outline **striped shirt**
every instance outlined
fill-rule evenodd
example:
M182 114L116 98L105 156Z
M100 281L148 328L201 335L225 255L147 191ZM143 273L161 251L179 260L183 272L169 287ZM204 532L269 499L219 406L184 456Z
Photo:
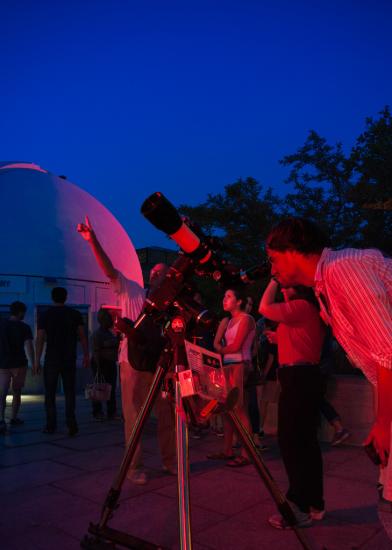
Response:
M342 346L351 362L357 367L361 369L372 384L377 385L377 370L379 366L392 369L392 259L385 258L380 251L373 249L344 249L336 252L326 247L321 255L315 274L315 293L319 300L323 320L330 325L336 338Z

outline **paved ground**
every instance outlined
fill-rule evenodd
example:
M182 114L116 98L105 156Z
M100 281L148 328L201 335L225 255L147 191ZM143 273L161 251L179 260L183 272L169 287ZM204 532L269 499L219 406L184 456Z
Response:
M89 403L78 398L78 413L81 434L70 439L61 425L58 435L42 435L43 415L42 397L35 397L24 400L21 413L26 423L1 439L0 468L0 549L5 550L76 550L90 523L98 520L102 502L107 493L123 453L122 423L96 423L91 420ZM191 440L191 484L193 548L197 550L251 550L255 549L296 550L302 548L293 533L276 531L268 526L267 517L275 511L274 505L252 465L234 471L222 465L205 459L207 452L218 448L221 441L211 434L200 440ZM316 550L386 550L392 548L392 544L379 518L376 491L377 472L360 448L347 446L339 448L324 447L325 487L328 515L326 519L305 532ZM178 548L176 479L161 472L155 436L155 422L151 420L144 435L145 461L151 481L142 487L125 482L119 507L110 525L169 548ZM273 437L268 440L271 449L263 453L267 465L280 487L285 488L285 477ZM391 514L380 514L388 530ZM63 402L59 398L59 419L63 417Z

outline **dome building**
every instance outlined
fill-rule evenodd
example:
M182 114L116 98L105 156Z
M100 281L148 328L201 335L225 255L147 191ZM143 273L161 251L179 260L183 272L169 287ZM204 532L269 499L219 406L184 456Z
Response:
M9 304L17 299L27 304L28 309L25 320L36 334L37 316L41 310L51 304L51 289L56 286L64 286L68 292L67 304L81 310L89 333L95 328L96 311L103 305L115 307L118 300L110 287L109 282L97 264L89 246L76 231L77 224L83 221L88 216L103 247L116 267L128 277L143 286L142 270L134 246L124 229L112 214L94 197L66 179L55 175L32 163L16 162L0 162L0 202L2 206L2 230L0 234L0 316L8 316ZM31 386L30 376L28 381Z

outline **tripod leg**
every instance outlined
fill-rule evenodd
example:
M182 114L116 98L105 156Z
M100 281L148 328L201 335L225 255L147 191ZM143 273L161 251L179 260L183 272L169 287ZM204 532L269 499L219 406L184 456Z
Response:
M119 470L105 500L101 514L101 517L97 528L101 529L105 527L113 512L116 509L118 500L120 496L122 486L137 446L139 442L144 425L150 414L156 398L157 394L160 389L161 383L166 372L166 369L159 365L156 371L147 396L139 413L135 423Z
M297 522L293 511L288 501L280 490L257 450L253 440L234 410L230 410L226 414L243 443L248 454L252 460L257 470L267 489L274 500L280 513L292 527L296 535L304 550L312 550L310 543L305 536L302 530L295 526Z
M182 400L179 381L176 381L175 392L176 390L176 420L177 456L178 478L178 498L179 518L180 540L180 546L181 550L191 550L192 546L190 516L190 502L189 479L189 457L188 432Z

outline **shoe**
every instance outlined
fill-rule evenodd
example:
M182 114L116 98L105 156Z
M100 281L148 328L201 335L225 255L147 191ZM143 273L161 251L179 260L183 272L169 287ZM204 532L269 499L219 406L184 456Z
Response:
M44 427L44 430L43 428L42 433L46 434L50 434L51 435L55 433L56 431L56 429L54 428Z
M267 445L261 444L257 446L257 450L260 451L264 451L269 450L269 447Z
M173 476L177 476L177 470L175 468L171 467L164 466L163 465L162 470L165 474Z
M147 475L144 471L140 470L136 469L138 470L129 470L127 474L127 478L133 483L137 485L146 485L148 481Z
M190 433L190 437L193 439L201 439L201 429L199 428L193 428Z
M335 434L331 442L331 446L337 446L344 442L346 440L351 436L351 434L347 429L343 428L343 429L335 433Z
M0 434L5 435L8 433L7 428L6 422L4 421L0 421Z
M16 419L11 419L10 422L11 425L23 425L24 423L24 421L23 420L19 418L14 418Z
M120 415L114 414L112 415L108 415L107 418L108 421L122 421L122 417Z
M295 503L289 502L291 508L293 512L296 519L295 527L302 528L312 527L312 518L310 514L306 512L302 512ZM276 514L271 516L268 520L269 524L273 527L277 529L286 530L293 529L293 526L289 524L287 520L283 516Z
M78 432L78 426L71 426L68 430L68 436L71 437L75 436Z
M215 433L215 434L218 438L222 438L224 437L224 433L223 430L217 430Z
M311 519L316 521L320 521L324 519L326 513L325 509L320 510L316 508L310 507L310 515Z
M251 462L248 458L241 455L240 455L226 463L226 466L230 467L235 468L246 466L251 464Z
M95 421L100 422L101 422L105 421L105 417L103 413L95 413L97 414L93 414L93 417Z
M212 460L230 460L235 458L233 454L230 454L230 455L223 452L218 452L220 453L214 453L208 454L206 458Z

